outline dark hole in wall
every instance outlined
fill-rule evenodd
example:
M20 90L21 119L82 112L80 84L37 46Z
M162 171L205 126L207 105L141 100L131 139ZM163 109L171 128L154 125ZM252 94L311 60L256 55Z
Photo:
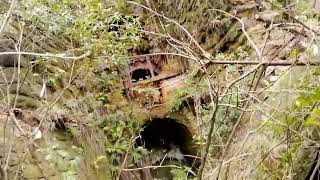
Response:
M167 151L171 150L173 148L179 148L182 154L186 154L190 155L194 154L192 151L192 135L188 129L185 125L178 122L173 119L167 118L156 118L151 121L147 122L143 127L144 128L135 142L135 146L142 146L149 150L158 149L163 149Z
M174 145L177 146L182 147L187 140L187 138L191 136L186 126L173 120L174 119L166 118L162 119L158 118L148 122L144 125L143 130L140 134L140 138L136 142L138 147L139 146L143 146L147 149L150 150L156 148L162 148L168 150Z
M185 125L180 123L173 119L169 118L157 118L148 122L143 126L143 130L136 139L134 143L135 147L142 146L151 151L155 150L155 157L156 161L151 163L154 165L159 165L160 163L165 166L166 165L189 166L195 173L200 164L199 158L195 158L197 155L197 149L193 141L191 132L189 130ZM150 175L155 179L173 179L172 170L173 168L168 167L164 168L158 168L150 170ZM188 179L194 177L192 173L188 173ZM159 156L158 152L162 152L163 154Z
M61 129L66 130L65 122L61 119L60 118L56 120L55 121L54 123L56 124L54 124L56 129Z
M138 70L134 70L131 75L131 81L134 82L142 80L149 79L151 78L151 73L149 69L136 69Z

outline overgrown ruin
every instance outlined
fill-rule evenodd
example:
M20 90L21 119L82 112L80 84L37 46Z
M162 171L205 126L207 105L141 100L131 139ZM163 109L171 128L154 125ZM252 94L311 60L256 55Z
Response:
M319 67L319 1L256 1L246 0L214 1L170 1L148 0L144 2L128 1L64 1L18 1L12 10L10 2L0 2L0 100L4 103L0 103L0 179L113 179L117 180L182 179L305 179L319 179L319 110L320 106Z

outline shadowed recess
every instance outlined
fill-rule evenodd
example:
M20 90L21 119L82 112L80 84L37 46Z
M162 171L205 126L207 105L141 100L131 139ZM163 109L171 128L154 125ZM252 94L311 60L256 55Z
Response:
M192 140L192 136L190 132L186 126L172 119L168 118L164 118L162 119L158 118L146 123L143 127L144 128L135 142L136 146L144 146L147 150L157 149L161 149L170 150L174 147L180 148L181 152L184 154L193 154L190 150L190 143Z
M131 77L131 81L134 82L141 80L150 79L151 77L151 75L150 70L146 69L138 69L134 71L133 70Z

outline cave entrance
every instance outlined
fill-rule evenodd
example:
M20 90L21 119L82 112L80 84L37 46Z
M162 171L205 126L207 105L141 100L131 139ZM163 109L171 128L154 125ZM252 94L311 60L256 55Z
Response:
M134 82L142 80L149 79L151 78L151 73L149 69L136 69L138 70L134 70L131 75L131 81Z
M135 146L141 146L145 148L150 151L150 155L148 164L156 166L164 166L168 165L187 166L195 173L200 164L199 158L197 158L197 147L193 141L192 134L185 124L183 124L174 119L168 118L156 118L149 121L143 125L143 129L135 140ZM173 179L174 174L172 174L174 167L163 167L159 168L156 168L148 170L153 179L158 179L169 180ZM187 175L189 177L195 177L196 175L190 171Z
M188 128L184 124L180 123L173 119L167 118L157 118L148 122L143 126L143 130L139 135L135 142L135 146L142 146L149 150L161 150L165 152L169 152L173 150L177 151L177 149L181 152L181 156L183 156L183 160L189 164L190 159L189 159L184 155L195 155L194 151L195 152L193 144L192 135Z

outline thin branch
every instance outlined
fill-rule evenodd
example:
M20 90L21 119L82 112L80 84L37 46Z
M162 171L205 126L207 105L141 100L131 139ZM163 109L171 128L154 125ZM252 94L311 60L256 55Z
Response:
M130 149L131 149L131 147L130 145L126 152L124 159L122 163L117 177L116 180L120 180L121 175L122 173L123 168L124 170L125 164L126 164Z
M235 84L248 76L253 73L257 71L262 65L262 63L259 63L259 64L245 74L240 77L229 84L228 84L226 88L222 94L222 97L220 98L224 98L226 93L227 93L230 88Z
M294 21L299 24L301 24L301 25L314 33L315 33L316 36L318 33L318 31L316 31L308 26L304 23L292 16L291 14L284 10L280 7L276 5L270 1L268 0L264 0L267 2L272 6L280 10L286 15Z
M319 167L320 167L320 158L318 157L318 160L313 172L312 173L311 177L310 178L311 180L316 179L314 178L318 170L319 171ZM319 155L318 155L319 156Z
M305 123L305 119L310 116L312 109L314 109L314 107L312 107L310 111L306 115L300 123L294 130L294 128L290 128L288 129L298 135L304 139L317 145L320 145L320 143L316 141L311 139L305 135L299 132L298 130L300 126L301 126L304 121ZM284 123L280 120L270 115L264 110L260 108L256 105L254 103L250 103L254 106L262 113L267 117L272 119L273 121L274 122L282 126L283 127L287 128L287 124ZM320 99L319 101L314 104L320 104Z
M223 164L224 159L227 155L230 145L235 133L239 126L243 117L244 117L245 113L245 111L242 111L235 124L232 130L232 131L229 136L225 147L222 153L221 160L221 161L218 167L217 180L219 179L219 177ZM251 99L248 99L246 102L246 103L243 108L243 109L247 109L247 108L249 105ZM255 78L255 76L254 76L250 86L249 91L250 91Z
M249 136L255 133L259 130L265 125L268 123L266 122L269 122L270 117L269 119L268 117L268 120L265 120L259 127L252 131L249 131L244 139L244 140L241 146L238 151L237 150L236 156L240 154L244 146L247 141ZM271 116L272 116L276 113L279 108L281 103L279 103L276 109L272 112Z
M18 122L14 114L12 114L14 113L10 111L9 114L10 118L11 118L15 125L18 129L23 135L26 135L25 131L24 131L18 123Z
M125 1L131 4L133 4L141 7L151 12L160 17L161 17L166 20L173 23L183 30L186 34L197 47L201 52L204 57L208 59L212 58L211 57L211 55L204 50L200 45L186 29L180 24L178 22L167 17L162 14L159 13L153 10L146 6L142 5L142 4L131 1Z
M252 153L248 153L246 154L242 154L232 158L228 160L223 162L222 166L223 166L227 165L233 161L244 157L252 155L250 154ZM215 168L211 174L207 175L206 175L205 179L207 179L213 176L214 174L217 170L217 168Z
M91 55L91 52L89 51L85 53L80 56L67 56L56 54L45 53L47 54L40 53L26 52L0 52L0 56L3 55L29 55L43 57L48 57L59 58L67 60L78 60L82 59Z
M226 65L224 64L235 65L258 65L260 62L251 60L239 61L234 61L218 59L213 59L206 63L205 65L219 64ZM177 53L172 53L168 52L168 53L163 52L161 53L156 53L137 55L133 56L132 58L144 57L151 56L167 55L176 56L182 57L187 59L196 60L196 58L191 56L186 55ZM285 61L281 61L277 60L279 61L271 61L273 62L265 61L261 62L261 64L261 65L276 66L292 66L292 62ZM309 66L307 65L314 66L319 66L320 64L320 60L311 59L313 60L304 59L306 60L299 60L302 62L298 62L294 65L297 66ZM119 58L130 58L132 57L128 57L123 56ZM98 56L101 57L108 57L106 56Z
M238 65L259 65L259 62L255 61L232 61L216 60L212 60L214 61L210 61L208 64L223 64ZM292 62L284 61L275 61L271 62L267 61L264 61L260 64L264 66L266 65L269 66L292 66ZM306 61L298 62L294 65L296 66L309 66L307 65L314 66L318 66L320 65L320 61L318 60L304 60Z
M240 22L241 26L241 28L244 34L252 46L255 50L258 57L259 62L262 62L262 55L259 49L253 41L248 34L245 29L245 25L243 21L239 18L225 11L218 9L212 8L214 9L210 9L207 11L217 11L225 14L231 17L236 19L236 20Z
M13 108L15 108L19 94L20 86L22 87L21 80L20 81L21 69L21 55L18 55L18 65L17 63L18 69L18 73L17 78L18 76L17 83L16 94L14 98ZM19 20L20 35L19 39L16 45L15 46L17 52L20 52L21 50L21 46L23 38L23 29L21 25L21 23ZM11 104L9 104L7 105L11 106ZM27 77L27 74L26 75Z
M11 5L10 3L10 7L8 11L4 20L0 29L0 35L2 34L3 30L4 30L7 23L10 17L15 6L17 0L12 0Z
M137 171L147 169L154 169L161 168L165 168L169 167L174 168L182 169L182 167L174 165L165 165L163 166L147 166L139 168L126 169L122 169L122 171L126 171L130 172L131 171Z
M235 84L240 81L254 72L256 72L261 66L266 66L273 62L273 61L283 49L289 45L289 43L293 41L295 37L292 37L283 47L279 49L271 59L266 62L269 62L265 65L264 65L262 61L251 70L237 79L232 82L228 85L227 86L223 94L222 93L222 98L224 97L224 93L225 95L231 87Z
M165 52L161 52L159 53L143 54L139 55L135 55L131 57L125 56L120 56L120 58L126 59L131 58L129 59L134 58L132 59L142 57L157 56L166 55L171 56L175 56L182 57L188 59L197 60L194 57L183 54L175 53ZM110 57L108 56L97 56L100 57Z
M203 169L204 171L204 166L205 166L208 154L210 145L211 145L212 135L216 119L216 117L219 107L219 99L217 96L215 99L215 109L213 114L211 118L210 124L210 128L207 136L207 140L204 152L201 159L201 164L198 172L197 179L200 180L202 179Z

